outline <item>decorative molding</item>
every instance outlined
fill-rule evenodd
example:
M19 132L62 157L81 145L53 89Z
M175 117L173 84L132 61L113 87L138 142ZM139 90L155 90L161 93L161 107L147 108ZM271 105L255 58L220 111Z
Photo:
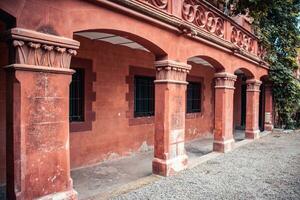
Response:
M221 89L235 89L234 85L237 78L237 76L229 73L223 72L215 74L215 88L218 89L218 88Z
M40 72L44 72L58 74L63 74L72 75L75 71L71 69L67 68L52 68L43 66L39 66L23 64L13 64L5 66L4 65L3 69L8 70L16 70L23 71Z
M246 81L247 87L247 92L260 92L260 87L262 83L261 81L255 79L251 79Z
M176 16L172 13L173 3L176 1L169 1L168 9L166 10L157 9L153 6L146 2L146 0L110 0L112 1L104 0L90 0L105 5L123 12L127 12L131 9L130 13L134 16L163 27L175 32L178 33L186 34L187 36L214 47L226 52L232 52L236 56L247 61L249 61L265 69L269 69L269 65L257 56L257 49L256 44L259 38L253 34L246 29L242 26L238 24L231 18L227 16L219 10L205 1L198 1L199 4L203 5L217 16L220 16L224 21L225 34L225 38L221 38L214 34L212 34L204 29L195 25L196 24L191 23L186 20L182 19L182 17ZM239 48L230 41L230 26L227 26L227 24L234 24L238 29L243 31L246 35L251 35L255 42L255 53L250 53L243 49L235 53L235 49ZM181 6L182 2L178 0L180 8ZM140 14L146 15L142 17Z
M255 50L254 45L254 39L248 34L247 34L241 30L240 30L235 26L231 25L231 34L230 41L234 44L240 48L241 48L253 54L255 53L254 50Z
M265 48L260 44L259 46L258 44L258 49L257 56L262 60L264 60L267 54L267 52Z
M19 28L15 28L10 30L9 34L8 39L11 43L15 51L14 58L15 64L23 64L27 65L40 66L54 68L61 68L68 69L70 65L71 57L77 55L77 51L75 50L79 48L79 42L66 38L55 36L50 35L29 30Z
M167 10L168 6L168 0L141 0L144 1L154 6L155 7L156 7L163 10Z
M186 81L186 77L189 72L191 69L191 65L185 64L187 63L182 63L170 60L165 60L161 61L157 61L155 62L156 72L156 78L155 83L167 83L165 82L171 83L184 84L188 84Z
M184 0L182 7L182 18L187 21L191 23L192 23L198 27L202 28L211 33L221 38L224 38L225 28L224 24L224 20L213 12L208 9L195 0Z

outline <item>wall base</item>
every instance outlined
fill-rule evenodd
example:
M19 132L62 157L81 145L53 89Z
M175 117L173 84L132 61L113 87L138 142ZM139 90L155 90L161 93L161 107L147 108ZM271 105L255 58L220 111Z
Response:
M233 140L235 139L229 139L231 140L221 141L214 141L213 146L213 151L224 153L231 151L233 149L235 141Z
M187 168L188 160L188 159L187 155L182 155L175 158L167 160L163 160L158 158L154 158L152 162L153 175L154 174L162 176L170 176L174 175L180 171L181 171Z
M251 130L247 130L246 129L245 134L246 139L259 139L260 135L258 134L260 134L260 130L253 130L255 131Z
M78 198L78 193L73 189L68 191L56 193L48 195L43 197L37 198L34 200L77 200Z
M273 131L274 127L273 124L265 124L264 127L265 131Z

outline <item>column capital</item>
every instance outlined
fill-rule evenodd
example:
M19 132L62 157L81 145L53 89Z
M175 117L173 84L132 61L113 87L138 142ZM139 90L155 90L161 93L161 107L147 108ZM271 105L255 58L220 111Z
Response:
M22 64L28 67L35 68L36 66L52 68L58 68L69 69L71 57L77 54L77 50L79 47L79 42L68 38L51 35L30 30L19 28L13 28L7 32L7 39L14 49L14 59L13 64Z
M170 60L163 60L161 61L156 61L155 64L157 74L156 78L155 83L169 83L184 84L188 84L186 81L186 76L189 72L191 69L191 65L189 65L185 63L181 63L176 61Z
M260 86L262 83L261 81L254 79L250 79L246 81L247 87L247 91L250 92L260 92Z
M225 72L220 72L222 73L216 73L214 77L215 77L215 81L216 83L215 88L220 88L235 89L234 84L237 78L237 76L236 75Z

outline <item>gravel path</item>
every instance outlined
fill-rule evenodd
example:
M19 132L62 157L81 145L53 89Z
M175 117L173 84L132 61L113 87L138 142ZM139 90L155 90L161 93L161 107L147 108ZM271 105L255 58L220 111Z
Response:
M187 170L173 177L164 178L152 184L126 194L113 198L114 199L128 199L132 200L139 199L149 199L153 200L168 199L224 199L295 199L300 200L300 133L295 133L283 134L273 134L268 136L209 161L190 170Z

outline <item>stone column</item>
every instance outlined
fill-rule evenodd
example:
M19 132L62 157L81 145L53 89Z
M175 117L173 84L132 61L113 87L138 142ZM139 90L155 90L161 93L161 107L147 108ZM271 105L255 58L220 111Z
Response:
M78 42L73 40L61 37L44 34L24 29L14 28L9 32L8 41L12 46L13 52L13 64L5 67L7 75L7 169L7 199L55 199L59 200L64 199L77 199L77 194L72 185L72 180L70 176L69 133L69 86L73 70L69 69L71 56L76 54L76 50L79 46Z
M247 97L246 114L246 127L245 134L247 139L255 139L259 138L259 132L260 134L259 125L259 101L260 89L261 81L253 79L251 79L246 81L247 86L246 99Z
M224 153L232 150L234 144L233 133L233 113L234 91L235 87L234 86L237 76L224 72L215 74L215 83L216 81L215 90L215 130L214 137L213 150L218 152L222 152Z
M158 61L155 64L157 72L155 83L155 128L154 151L154 157L152 165L153 167L153 173L164 176L169 176L186 168L187 164L188 158L185 152L184 144L185 140L185 121L186 99L186 86L187 88L186 76L192 67L186 64L168 60Z
M272 131L274 127L273 124L273 104L272 89L271 84L265 84L265 120L264 129L267 131Z

